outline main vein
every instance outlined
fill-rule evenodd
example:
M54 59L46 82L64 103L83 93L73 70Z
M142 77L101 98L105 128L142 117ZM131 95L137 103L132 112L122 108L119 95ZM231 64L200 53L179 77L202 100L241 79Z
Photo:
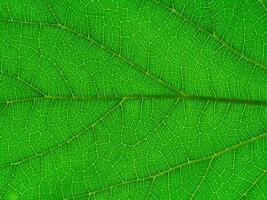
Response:
M63 100L84 101L93 101L114 100L118 100L122 99L127 100L161 100L172 99L191 100L209 102L216 102L236 104L256 105L263 106L267 106L267 100L242 99L235 98L221 97L200 96L196 95L178 94L180 95L163 95L165 94L160 95L154 94L156 95L152 95L146 94L148 95L133 95L103 96L47 96L31 97L19 99L5 100L0 100L0 104L5 104L9 105L11 104L28 102L45 101Z

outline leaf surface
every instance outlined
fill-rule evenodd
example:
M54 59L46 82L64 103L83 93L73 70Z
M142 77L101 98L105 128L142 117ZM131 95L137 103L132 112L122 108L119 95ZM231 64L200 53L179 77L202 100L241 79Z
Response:
M78 0L53 1L49 0L0 0L0 165L0 199L7 199L265 199L267 195L267 152L266 148L267 124L267 30L267 4L265 0L201 0L197 1L145 0L130 1L122 0Z

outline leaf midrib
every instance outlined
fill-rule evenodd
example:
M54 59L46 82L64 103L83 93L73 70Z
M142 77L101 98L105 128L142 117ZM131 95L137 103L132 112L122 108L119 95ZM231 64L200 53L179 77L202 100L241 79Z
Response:
M127 58L107 47L105 45L98 42L91 38L86 36L81 33L74 30L64 25L64 26L60 24L58 19L55 17L58 24L35 23L33 22L14 20L0 19L0 21L3 21L19 23L31 25L42 25L62 29L74 34L78 37L82 38L89 41L94 44L122 60L136 69L141 73L162 85L167 89L169 89L180 95L174 97L172 96L163 96L165 97L154 96L148 97L151 99L163 99L180 98L183 96L183 92L177 89L169 83L166 82L149 72L144 69ZM236 103L252 105L264 105L265 107L267 101L254 100L240 99L232 99L223 97L221 98L211 97L187 95L187 98L182 99L191 99L211 101ZM222 40L218 38L215 34L212 34L206 30L194 24L191 20L186 18L175 10L157 1L157 3L166 8L170 10L181 17L186 21L194 26L198 27L202 31L213 37L217 38L219 42L223 42L224 46L231 51L233 50L233 53L237 52L237 53L241 58L245 58L248 62L251 59L243 54L240 54L240 52L233 48ZM42 98L33 98L17 100L11 100L3 102L0 101L0 103L24 102L31 100L37 100ZM127 96L119 97L111 96L109 97L96 97L99 99L118 99L127 98ZM137 97L129 97L129 99L146 99L148 98L142 95ZM73 99L95 99L95 97L73 97ZM68 99L68 97L54 97L54 99ZM55 16L50 7L49 8L54 17ZM259 63L252 61L256 65L260 65ZM47 99L44 96L43 99Z
M182 94L184 95L122 95L114 96L116 95L106 96L49 96L31 97L19 99L4 100L0 100L0 104L6 104L8 105L18 103L32 102L41 101L54 101L58 100L83 101L93 101L114 100L172 100L170 99L177 100L193 100L197 101L225 103L236 104L254 105L263 106L267 106L267 101L265 100L254 100L233 98L219 97L201 96Z
M89 37L66 26L61 24L55 13L53 11L50 5L46 4L50 12L53 16L57 24L37 23L25 21L16 20L12 19L11 20L5 19L0 19L0 21L12 22L33 25L47 26L55 28L59 28L65 30L74 34L78 37L85 39L95 44L106 51L119 58L128 64L129 64L135 68L143 74L156 81L167 88L179 94L178 96L155 96L147 97L143 95L136 97L131 97L125 96L117 97L113 96L107 97L96 97L99 99L131 99L148 99L146 98L155 99L164 99L179 98L183 97L183 99L191 99L211 101L236 103L256 105L266 105L266 101L255 100L237 99L233 99L222 97L222 98L199 96L187 95L185 98L182 91L178 90L173 86L166 82L160 79L156 76L148 72L138 65L132 62L132 61L102 44ZM263 64L258 62L235 49L217 36L215 33L212 33L191 21L191 20L180 13L175 9L168 6L160 2L153 0L156 4L169 10L174 13L180 17L189 24L193 26L203 32L207 34L220 43L233 53L240 56L240 57L251 63L262 67L267 69L267 66ZM7 103L7 104L15 102L21 102L41 99L41 97L36 98L32 98L17 100L0 101L0 103ZM95 99L95 97L77 97L73 96L72 99ZM51 97L54 99L67 99L70 97ZM48 99L44 97L49 95L44 95L43 99Z

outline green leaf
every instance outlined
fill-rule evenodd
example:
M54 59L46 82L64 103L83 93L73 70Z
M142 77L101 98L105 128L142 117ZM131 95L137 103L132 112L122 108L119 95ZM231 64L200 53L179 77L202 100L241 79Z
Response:
M50 0L0 0L0 199L7 199L141 199L267 199L267 75L267 4L265 0L138 0L134 1L120 0L66 0L62 1Z

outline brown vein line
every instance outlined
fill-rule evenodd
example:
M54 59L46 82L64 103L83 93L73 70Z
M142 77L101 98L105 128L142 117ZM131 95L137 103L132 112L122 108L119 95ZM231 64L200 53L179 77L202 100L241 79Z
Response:
M239 198L239 199L243 199L242 198L247 196L247 195L259 181L264 177L267 172L267 169L264 169L263 171L251 184Z
M16 20L12 19L0 19L0 21L15 23L23 24L28 25L45 26L59 29L72 34L79 38L83 39L96 46L101 50L103 49L106 52L118 58L124 62L131 66L146 77L147 77L155 81L166 88L171 90L176 93L180 93L181 92L169 83L166 82L159 78L158 77L147 70L143 69L140 65L134 63L133 61L119 53L116 52L107 46L98 42L91 37L85 35L80 32L76 31L71 28L61 24L38 23L34 22Z
M72 197L70 198L66 198L65 196L64 200L72 199L76 199L85 197L89 197L97 194L98 193L113 189L122 186L133 183L144 182L150 180L152 180L170 173L187 166L198 163L203 161L212 160L221 156L227 153L237 149L243 146L260 140L266 137L267 135L267 131L266 133L256 136L253 137L249 139L233 145L217 152L211 155L205 157L199 158L182 163L170 168L159 172L153 175L141 178L131 179L133 180L127 180L123 182L117 184L111 185L101 189L77 196Z
M219 97L201 96L189 95L183 94L185 95L132 95L110 96L83 96L85 97L79 96L51 96L35 97L31 97L22 99L6 100L0 100L0 104L8 104L21 103L35 101L50 100L66 100L85 101L106 100L126 99L129 100L156 100L175 99L180 100L178 99L191 100L207 102L213 102L224 103L239 104L254 105L263 106L267 106L267 100L240 99L234 98Z
M0 165L0 168L3 168L12 166L16 166L23 163L27 162L36 158L41 157L55 151L56 150L68 144L69 144L80 137L83 134L87 131L93 128L98 125L101 121L107 117L113 112L120 106L121 106L126 99L121 99L119 102L105 113L93 123L79 131L74 135L61 143L41 152L34 154L28 157L17 161L4 164Z
M241 52L237 49L236 49L226 42L223 39L216 35L216 32L212 33L204 28L195 23L191 20L179 12L175 9L168 6L163 3L153 0L151 0L160 6L168 10L176 15L182 19L188 24L204 33L208 35L223 46L224 47L242 59L254 65L256 65L264 69L265 70L267 70L267 65L259 62L246 54Z

